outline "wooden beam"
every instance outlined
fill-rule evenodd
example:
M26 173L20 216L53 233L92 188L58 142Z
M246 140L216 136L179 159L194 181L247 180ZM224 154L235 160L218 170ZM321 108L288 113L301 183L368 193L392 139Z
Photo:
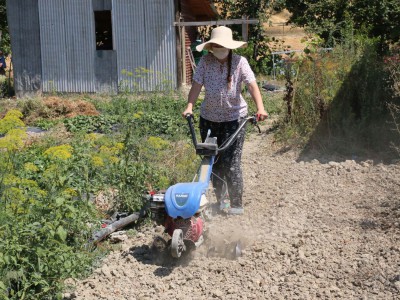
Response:
M243 41L247 42L248 40L248 24L247 24L243 22L242 23L242 37ZM243 14L242 19L243 21L247 21L248 20L246 16L244 15Z
M234 19L230 20L225 20L205 21L183 22L174 22L174 26L204 26L223 25L243 24L258 24L260 20L256 19Z
M182 66L181 39L181 35L180 28L176 26L175 30L176 40L175 39L176 47L176 51L177 71L176 77L177 81L177 89L179 89L182 87L183 77L182 70ZM180 5L180 1L178 0L174 0L175 14L175 19L178 23L180 19L180 9L181 11Z

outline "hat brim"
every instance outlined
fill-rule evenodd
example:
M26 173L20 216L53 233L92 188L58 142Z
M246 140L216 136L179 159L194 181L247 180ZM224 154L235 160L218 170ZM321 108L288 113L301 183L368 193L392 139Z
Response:
M211 44L217 44L228 49L235 49L248 46L247 45L247 42L237 41L231 40L233 41L222 41L219 39L212 39L208 41L197 46L196 45L196 50L200 52L204 49L206 50L210 50L211 48Z

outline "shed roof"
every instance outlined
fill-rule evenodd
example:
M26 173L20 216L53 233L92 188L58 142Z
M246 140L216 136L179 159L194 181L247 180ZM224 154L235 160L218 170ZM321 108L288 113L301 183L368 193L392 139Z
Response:
M188 17L193 20L198 21L214 20L217 18L218 14L212 0L182 0L181 3L181 7L184 17Z

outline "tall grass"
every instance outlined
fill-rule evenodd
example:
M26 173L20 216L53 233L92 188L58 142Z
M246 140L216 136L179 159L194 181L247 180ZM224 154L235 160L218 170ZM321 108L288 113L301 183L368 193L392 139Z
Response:
M296 65L297 72L294 79L293 92L290 102L291 108L291 116L285 115L281 117L281 128L278 135L281 140L297 143L301 145L326 151L330 151L348 155L360 150L364 152L373 151L386 151L384 148L392 137L387 128L388 113L387 102L392 101L391 93L387 87L388 74L383 65L383 60L377 53L374 40L359 38L335 47L332 52L316 52L306 56L299 60Z

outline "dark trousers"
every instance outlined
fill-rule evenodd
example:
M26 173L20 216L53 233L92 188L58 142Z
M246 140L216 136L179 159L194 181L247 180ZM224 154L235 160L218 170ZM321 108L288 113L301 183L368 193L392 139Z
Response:
M229 198L231 202L231 207L242 207L243 181L241 165L241 159L245 134L245 125L240 131L236 140L231 146L217 156L213 168L212 183L215 190L216 196L219 201L225 197L226 189L227 186ZM208 130L211 129L211 137L217 137L217 141L219 148L236 131L240 124L240 120L238 120L227 122L212 122L200 117L200 124L199 124L201 136L203 143L207 135Z

